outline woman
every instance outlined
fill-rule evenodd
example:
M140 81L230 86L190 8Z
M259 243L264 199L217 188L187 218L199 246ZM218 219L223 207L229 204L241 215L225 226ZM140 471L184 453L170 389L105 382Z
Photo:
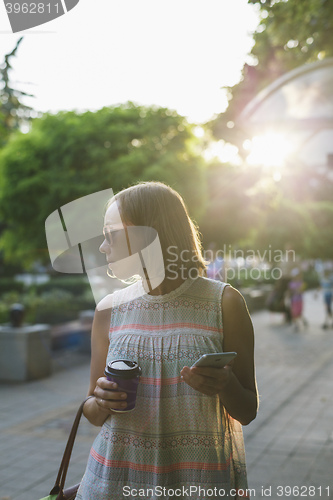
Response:
M196 499L220 497L222 492L230 498L245 498L247 486L244 447L241 424L246 425L255 418L257 410L257 394L254 370L254 340L252 324L244 300L237 290L223 283L205 278L205 262L202 257L198 233L188 215L182 197L171 188L159 182L138 183L111 198L106 211L104 222L105 239L100 248L105 255L111 272L121 279L140 274L138 282L103 299L96 309L92 332L92 352L90 385L88 395L95 395L85 403L84 414L91 423L102 428L92 447L86 471L77 496L80 500L135 498L189 498ZM138 362L142 370L135 410L127 413L116 413L126 408L126 393L119 391L104 375L104 368L109 361L119 357ZM136 231L140 227L153 228L158 234L164 261L163 272L148 272L148 267L154 269L154 262L145 268L141 257L136 268L133 263L140 249L140 236ZM225 368L190 368L203 353L237 351L237 358Z
M301 330L305 326L307 326L307 322L303 316L303 293L305 288L305 284L302 278L302 273L296 267L291 274L291 279L289 283L289 294L290 306L292 321L294 325L294 330L297 331Z

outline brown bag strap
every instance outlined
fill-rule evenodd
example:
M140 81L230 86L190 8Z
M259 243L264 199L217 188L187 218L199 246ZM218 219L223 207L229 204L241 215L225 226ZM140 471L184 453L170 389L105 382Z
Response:
M95 396L89 396L82 402L77 412L67 443L62 459L61 464L59 468L58 475L55 484L49 495L60 494L60 497L57 497L57 500L61 500L66 478L70 460L78 428L83 411L83 408L86 401Z

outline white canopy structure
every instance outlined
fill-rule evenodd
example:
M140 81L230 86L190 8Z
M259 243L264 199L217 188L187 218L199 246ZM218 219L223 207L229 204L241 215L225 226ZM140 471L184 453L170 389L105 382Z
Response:
M302 164L309 169L314 167L333 181L333 57L324 60L302 66L284 75L259 93L245 108L240 115L237 124L245 134L247 138L243 144L247 154L247 162L251 164L262 164L274 167L290 166L296 159L298 165Z

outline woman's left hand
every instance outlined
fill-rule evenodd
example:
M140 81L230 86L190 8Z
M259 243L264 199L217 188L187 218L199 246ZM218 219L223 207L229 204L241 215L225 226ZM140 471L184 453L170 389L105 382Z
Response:
M218 394L219 395L225 390L229 383L232 375L232 370L233 360L231 363L222 368L198 367L194 367L190 368L185 366L180 373L184 382L186 383L194 389L206 395L211 396Z

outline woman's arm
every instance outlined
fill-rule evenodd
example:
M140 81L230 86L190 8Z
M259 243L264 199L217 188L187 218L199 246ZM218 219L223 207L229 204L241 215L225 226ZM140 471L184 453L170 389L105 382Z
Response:
M106 419L111 414L113 409L124 409L128 404L123 400L127 397L125 393L112 391L116 389L118 385L107 380L104 374L109 345L109 333L111 313L111 309L105 309L99 310L97 306L92 327L91 350L91 361L90 382L88 394L96 396L86 401L83 413L90 423L97 426L102 426ZM121 395L125 394L125 398Z
M205 394L210 395L218 394L222 403L229 414L243 425L247 425L256 417L258 402L254 364L254 336L252 323L244 300L241 294L231 286L227 286L224 291L222 299L223 335L223 348L224 352L237 351L237 357L228 365L223 368L192 368L184 367L181 373L185 382L195 389Z
M254 334L252 322L243 296L235 289L228 285L224 291L222 299L223 337L223 347L224 351L237 351L237 356L234 361L230 375L229 383L223 388L220 394L220 398L228 413L234 418L240 421L243 425L247 425L256 417L258 406L258 396L255 376L254 357Z

